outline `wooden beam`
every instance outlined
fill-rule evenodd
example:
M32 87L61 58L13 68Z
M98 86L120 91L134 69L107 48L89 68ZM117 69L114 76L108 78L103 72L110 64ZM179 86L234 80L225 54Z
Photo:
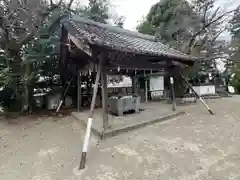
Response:
M86 130L85 135L83 147L81 158L80 165L79 169L84 169L86 165L86 163L87 151L90 137L92 124L93 119L94 111L96 100L97 95L98 87L99 82L102 69L102 63L100 58L100 60L95 80L95 84L92 97L91 106L89 114L89 116Z
M103 123L104 133L109 127L108 110L108 97L107 80L107 71L105 67L102 68L101 77L102 93L102 105L103 113L102 111L103 115Z
M63 88L63 89L60 101L56 109L56 113L58 113L65 99L69 88L74 78L73 75L71 79L68 83L66 89Z
M85 44L70 34L68 32L68 36L69 38L77 47L78 48L87 54L87 55L92 56L92 54L89 46Z
M193 92L195 95L207 109L210 114L213 115L215 114L213 112L210 108L205 102L202 98L194 89L188 81L184 76L182 73L180 73L181 77L185 82L188 86Z

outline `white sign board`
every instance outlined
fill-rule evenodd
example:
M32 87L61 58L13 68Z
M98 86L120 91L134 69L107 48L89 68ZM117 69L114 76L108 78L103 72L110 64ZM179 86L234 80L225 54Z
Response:
M155 91L151 92L151 97L162 96L163 96L163 91Z
M152 76L154 77L150 77L150 91L163 91L164 89L164 80L163 76Z
M229 93L234 94L235 92L235 90L233 86L228 86L228 89Z
M107 77L108 85L107 84L108 88L119 88L132 87L132 81L130 77L126 76L120 76L114 75L116 76L111 75L113 76L109 76Z

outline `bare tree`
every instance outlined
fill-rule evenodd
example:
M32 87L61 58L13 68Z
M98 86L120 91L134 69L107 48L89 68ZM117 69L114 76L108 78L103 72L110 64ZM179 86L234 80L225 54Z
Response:
M205 1L199 0L195 0L194 3L194 7L193 5L194 10L198 15L200 18L200 24L199 22L200 27L193 32L191 37L189 41L188 42L187 53L191 54L192 51L196 45L199 41L205 39L209 32L213 29L218 29L218 33L217 33L211 38L212 44L215 40L219 39L218 38L226 29L223 24L228 19L238 10L236 7L236 9L225 12L221 12L221 7L214 7L215 0L209 0Z

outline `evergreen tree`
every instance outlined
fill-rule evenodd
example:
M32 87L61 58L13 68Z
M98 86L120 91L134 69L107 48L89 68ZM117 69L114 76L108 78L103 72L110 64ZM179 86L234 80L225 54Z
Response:
M34 90L41 89L50 89L54 90L55 86L61 86L60 72L58 63L60 36L61 32L55 31L60 29L60 25L59 20L63 15L80 14L85 17L96 21L106 23L109 17L108 12L108 5L106 1L102 0L96 0L90 1L88 6L84 8L77 6L77 9L72 7L74 0L69 1L66 5L63 0L55 1L32 0L22 1L10 0L12 1L1 1L2 5L0 10L0 20L1 36L0 41L1 45L0 60L0 85L5 90L0 92L0 101L3 104L12 105L19 104L19 108L23 111L27 110L30 111L34 105L34 100L33 98ZM15 103L8 103L12 100ZM12 94L7 96L4 94ZM43 78L40 82L38 81Z
M11 0L9 1L1 1L1 14L0 18L1 38L0 38L2 53L6 60L6 64L3 64L4 70L2 74L2 78L4 79L4 88L13 90L12 96L19 105L18 109L23 111L31 109L31 105L33 90L32 81L34 81L35 76L36 72L32 70L35 62L40 59L39 54L34 56L34 55L28 52L35 46L35 41L39 39L39 31L41 26L44 26L51 16L56 13L59 14L63 9L63 4L61 0L56 4L44 2L40 0L33 0L21 1ZM70 8L72 4L68 4L67 7Z
M108 0L89 0L89 2L88 6L84 8L83 14L90 19L96 21L96 22L107 23L107 20L110 18L109 13L109 5L107 1Z
M202 60L195 64L195 66L189 70L185 70L188 75L192 77L192 82L200 82L204 83L208 78L208 74L211 73L216 75L219 73L216 64L216 59L221 58L219 59L225 58L225 55L228 50L227 44L223 41L219 40L219 36L226 30L224 24L227 18L237 10L233 10L226 12L222 12L220 7L215 7L215 0L195 0L190 3L185 0L162 0L153 6L146 17L143 22L141 22L137 28L139 32L145 33L153 35L156 34L161 36L160 39L163 43L170 45L170 46L183 52L201 58Z

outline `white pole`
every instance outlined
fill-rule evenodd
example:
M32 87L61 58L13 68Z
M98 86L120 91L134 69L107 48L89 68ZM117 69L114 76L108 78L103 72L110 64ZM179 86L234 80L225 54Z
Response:
M91 106L88 121L86 130L85 135L83 147L82 152L81 158L80 165L79 169L84 169L86 164L86 160L88 147L91 131L92 124L94 111L96 99L98 89L99 79L100 81L101 67L101 59L98 67L97 76L96 74L95 84L93 92Z

